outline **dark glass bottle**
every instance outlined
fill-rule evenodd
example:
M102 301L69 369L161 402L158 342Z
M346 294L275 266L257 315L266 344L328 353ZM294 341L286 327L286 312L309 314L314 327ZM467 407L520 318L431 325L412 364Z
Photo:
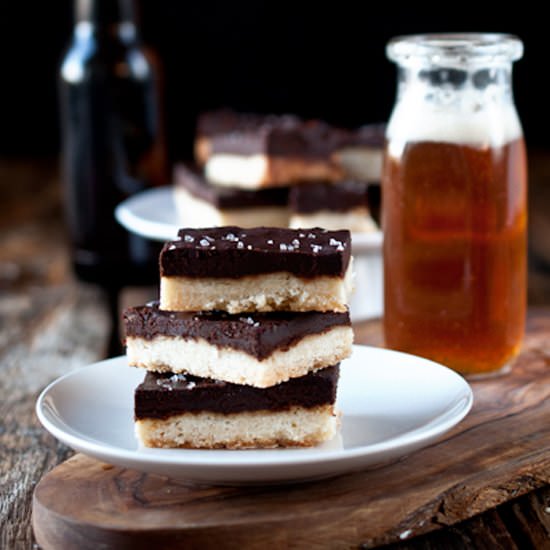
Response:
M75 0L76 22L72 42L62 62L60 87L63 139L63 160L66 210L72 246L74 272L79 278L113 288L128 284L152 284L158 280L158 244L129 233L115 221L114 212L116 205L133 193L150 186L166 183L166 160L159 98L158 67L139 43L132 0Z

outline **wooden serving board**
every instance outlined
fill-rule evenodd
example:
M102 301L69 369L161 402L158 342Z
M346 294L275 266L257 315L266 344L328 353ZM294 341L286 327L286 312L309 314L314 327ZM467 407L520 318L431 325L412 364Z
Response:
M470 517L550 482L550 311L535 310L530 313L524 349L509 375L472 383L475 399L473 410L464 421L439 442L392 463L362 472L322 481L271 487L222 487L202 486L110 466L78 454L48 473L35 488L33 506L33 526L38 543L45 549L147 548L263 548L273 546L313 548L358 546L371 547L408 538ZM380 328L375 323L358 328L358 341L380 342Z

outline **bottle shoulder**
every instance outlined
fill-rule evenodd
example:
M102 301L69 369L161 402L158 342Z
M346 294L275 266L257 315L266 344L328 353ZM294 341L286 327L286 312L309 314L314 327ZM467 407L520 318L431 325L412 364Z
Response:
M146 80L152 78L153 68L141 44L135 39L113 34L102 34L85 29L83 33L80 24L75 30L73 37L62 60L60 71L62 79L70 83L75 83L97 76L108 76L121 79Z

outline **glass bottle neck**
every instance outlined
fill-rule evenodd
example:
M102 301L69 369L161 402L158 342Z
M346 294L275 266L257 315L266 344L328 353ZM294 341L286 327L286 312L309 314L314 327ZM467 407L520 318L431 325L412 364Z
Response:
M75 32L76 38L85 41L93 37L100 42L110 42L114 40L129 45L135 43L139 39L135 19L134 0L76 0L75 7L76 24Z
M132 0L76 0L75 9L75 14L77 22L87 22L96 26L104 27L126 23L135 23L135 14L134 5Z
M480 96L489 95L495 99L499 96L510 101L512 92L512 63L502 63L497 65L488 67L483 65L476 65L457 68L432 65L428 66L398 66L398 98L410 90L414 90L432 100L439 98L443 99L467 93Z

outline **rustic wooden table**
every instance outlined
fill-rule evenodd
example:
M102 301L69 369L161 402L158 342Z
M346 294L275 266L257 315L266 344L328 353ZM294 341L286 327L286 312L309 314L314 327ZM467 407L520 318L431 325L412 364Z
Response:
M70 274L55 165L47 161L30 163L0 162L0 390L0 548L32 548L35 544L31 524L31 506L33 489L44 474L73 454L71 450L59 443L41 428L34 413L34 404L40 390L57 376L106 356L112 325L106 298L100 289L75 282ZM531 469L522 487L500 487L495 503L505 502L465 521L453 525L453 518L461 515L442 505L437 514L437 522L441 527L425 535L394 543L387 547L395 549L464 548L550 548L550 456L538 456L537 473ZM542 199L546 193L543 178L549 170L544 162L538 162L532 172L539 177L538 186L531 190L535 210L530 213L537 226L537 232L544 232L548 209ZM532 270L530 281L530 303L535 304L550 304L550 274L545 274L538 263ZM357 328L358 340L364 343L380 344L380 324L372 321ZM134 304L155 289L128 289L123 300ZM545 258L546 245L543 238L531 244L540 257ZM537 315L550 319L550 310L539 310Z

